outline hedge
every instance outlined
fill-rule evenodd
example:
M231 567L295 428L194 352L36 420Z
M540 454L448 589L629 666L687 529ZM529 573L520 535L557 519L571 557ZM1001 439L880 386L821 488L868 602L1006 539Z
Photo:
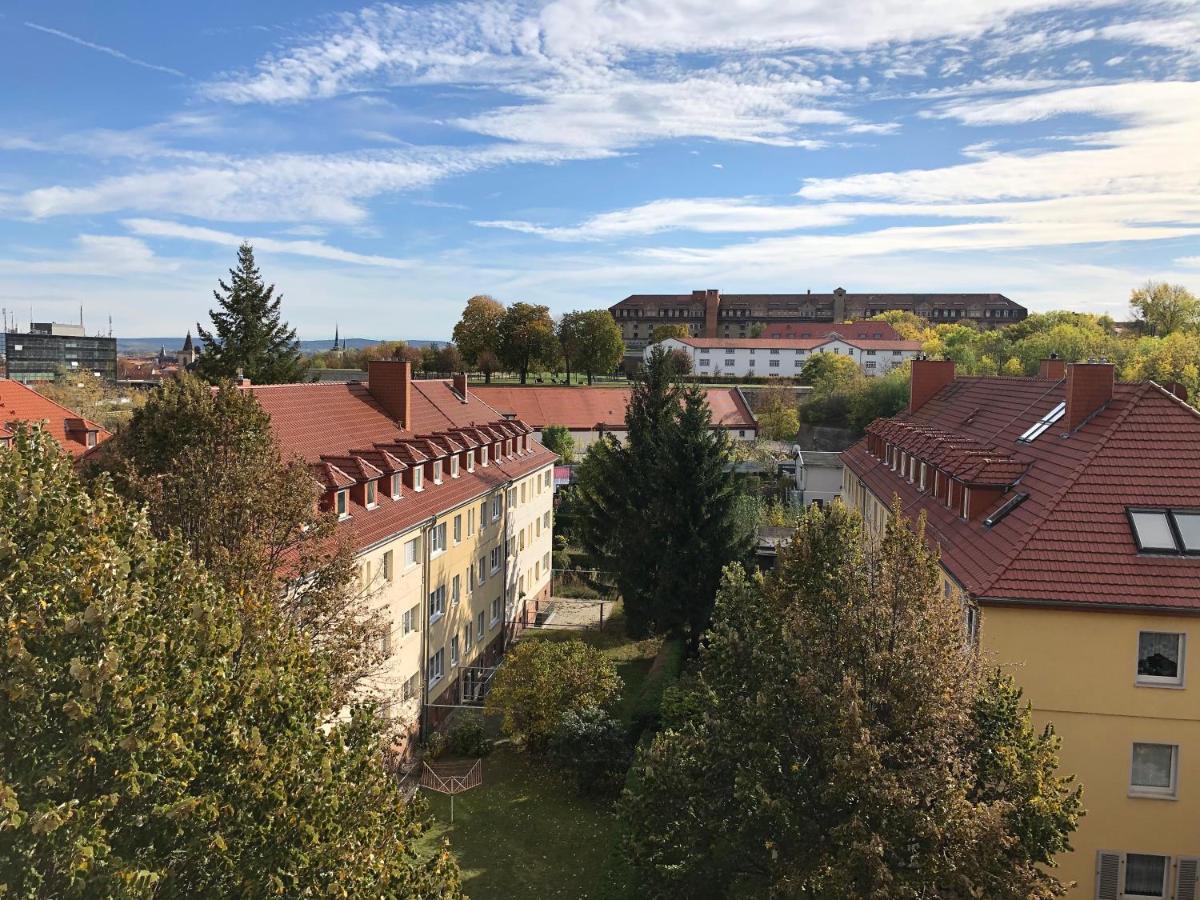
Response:
M663 693L667 688L677 683L682 671L685 652L684 642L681 638L667 639L658 652L645 679L631 707L630 717L632 741L637 742L644 733L656 731L661 723Z

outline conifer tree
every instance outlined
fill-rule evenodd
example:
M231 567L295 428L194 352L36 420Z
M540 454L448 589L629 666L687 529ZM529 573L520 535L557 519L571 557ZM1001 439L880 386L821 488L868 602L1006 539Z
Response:
M247 242L238 248L238 266L229 270L230 281L219 280L219 289L213 292L219 308L209 312L213 327L211 332L196 326L204 348L197 361L197 372L211 382L236 377L239 371L255 384L289 383L300 380L304 371L295 330L282 321L280 308L282 295L275 296L275 285L266 286L255 263L253 249Z
M694 385L684 388L668 356L658 347L636 379L626 416L628 439L623 447L610 438L594 444L581 466L578 485L581 540L599 568L612 572L625 604L626 620L632 635L671 634L687 636L695 646L708 621L723 566L748 554L752 537L738 513L738 489L731 470L730 446L723 431L711 429L711 415L702 391Z

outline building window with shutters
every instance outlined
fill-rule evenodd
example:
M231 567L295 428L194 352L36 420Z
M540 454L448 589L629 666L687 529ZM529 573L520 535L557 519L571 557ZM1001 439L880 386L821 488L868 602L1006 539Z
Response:
M1194 857L1184 857L1176 859L1163 855L1102 850L1098 854L1096 872L1096 900L1136 900L1141 897L1150 900L1196 900L1200 895L1197 890L1197 883L1200 860Z

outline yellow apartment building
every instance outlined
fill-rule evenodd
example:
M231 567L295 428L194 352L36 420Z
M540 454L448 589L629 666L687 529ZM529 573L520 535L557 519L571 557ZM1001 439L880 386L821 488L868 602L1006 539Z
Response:
M940 547L945 589L963 597L964 625L989 663L1010 671L1022 686L1039 725L1052 723L1062 738L1061 767L1082 782L1087 813L1072 839L1074 851L1059 858L1059 877L1077 883L1072 897L1190 899L1197 897L1200 848L1200 704L1188 654L1200 631L1200 414L1181 399L1178 386L1115 383L1111 364L1065 364L1051 358L1036 378L956 377L952 362L915 360L909 408L894 418L871 423L864 440L845 452L844 500L862 511L869 530L883 527L894 497L910 519L925 511L929 539Z

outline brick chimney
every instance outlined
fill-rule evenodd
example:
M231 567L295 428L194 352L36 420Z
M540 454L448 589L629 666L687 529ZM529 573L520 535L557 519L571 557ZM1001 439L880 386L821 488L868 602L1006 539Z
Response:
M457 373L453 375L453 384L454 390L458 395L462 403L468 403L468 382L466 372L462 373Z
M1113 396L1114 378L1114 367L1111 363L1090 361L1086 363L1072 363L1067 366L1066 379L1066 396L1065 427L1068 432L1073 432L1087 419L1107 405Z
M955 377L955 365L953 360L912 359L909 411L916 411L944 387L953 382Z
M1060 380L1066 376L1066 365L1065 361L1059 358L1056 353L1051 353L1049 357L1040 361L1038 377L1042 379L1056 380Z
M720 301L720 291L716 289L708 289L703 292L705 303L704 330L704 337L713 338L718 336L717 332Z
M1182 401L1187 402L1188 398L1188 391L1186 386L1177 381L1165 381L1160 386L1166 391Z
M402 427L407 429L411 428L411 401L412 391L411 362L396 360L369 360L368 365L368 390L371 395L388 414L399 421Z

